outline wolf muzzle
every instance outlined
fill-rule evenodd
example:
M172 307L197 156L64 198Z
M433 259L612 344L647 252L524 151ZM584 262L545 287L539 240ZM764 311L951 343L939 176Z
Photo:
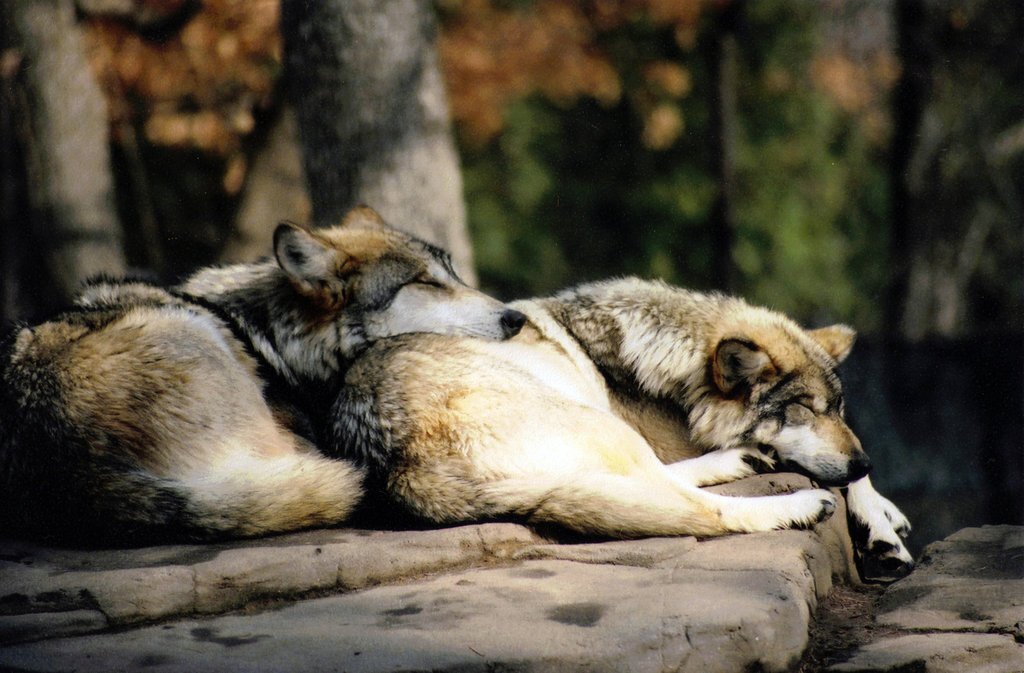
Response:
M857 481L870 473L872 469L872 463L866 454L862 452L855 456L850 462L848 467L849 481Z
M779 466L785 470L806 476L815 482L823 486L834 487L843 487L868 475L871 471L873 466L866 453L861 451L845 464L845 474L826 474L809 468L793 460L779 459ZM769 455L773 454L774 450L765 445L761 450Z
M501 314L500 323L503 332L506 339L516 336L524 326L527 319L526 315L513 309L507 309Z

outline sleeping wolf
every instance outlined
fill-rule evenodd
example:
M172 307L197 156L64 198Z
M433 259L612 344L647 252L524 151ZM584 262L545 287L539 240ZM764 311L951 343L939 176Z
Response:
M434 331L500 339L516 334L525 317L460 282L443 251L386 226L372 210L359 207L338 227L314 231L283 223L274 234L276 260L202 270L175 289L166 290L140 282L100 281L86 288L72 310L38 326L13 331L0 346L0 526L9 531L89 544L135 544L168 539L207 539L265 534L342 521L362 494L362 473L348 462L325 458L289 422L291 406L303 406L319 391L330 390L349 362L373 340L410 331Z
M870 487L868 458L844 420L844 401L836 369L851 347L854 333L844 325L805 331L784 316L728 297L689 292L658 283L628 279L585 285L552 297L511 304L529 319L517 338L499 342L434 335L406 335L377 342L351 367L335 404L327 446L367 467L371 481L417 515L442 523L511 515L535 522L550 522L585 533L617 537L688 534L704 536L811 525L829 516L837 505L833 493L819 489L755 498L726 497L698 487L733 480L776 465L801 472L825 486L851 485L851 512L874 507L871 523L894 546L882 551L907 569L912 562L894 529L908 526L899 511Z

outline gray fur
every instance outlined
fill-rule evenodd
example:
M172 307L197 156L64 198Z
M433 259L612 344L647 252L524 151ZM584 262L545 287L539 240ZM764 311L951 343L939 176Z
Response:
M361 498L363 473L348 461L325 457L308 442L306 415L316 416L321 392L333 389L350 362L375 339L414 329L504 338L514 333L506 306L460 283L443 251L385 225L372 210L357 207L340 226L315 232L284 224L275 235L277 259L203 270L170 291L141 282L106 280L85 288L74 309L45 323L13 332L0 343L0 528L9 532L83 544L134 544L173 539L203 540L263 534L339 523Z
M366 466L378 484L415 513L440 523L512 515L614 537L659 534L713 535L812 523L830 514L835 502L828 492L814 491L756 500L718 497L696 488L769 469L775 462L761 448L827 483L842 483L860 477L867 458L842 418L842 392L835 369L854 338L847 327L807 331L781 315L726 296L695 293L653 282L625 279L581 286L547 298L513 304L530 319L520 336L502 344L433 335L408 335L375 343L350 369L330 419L327 447Z

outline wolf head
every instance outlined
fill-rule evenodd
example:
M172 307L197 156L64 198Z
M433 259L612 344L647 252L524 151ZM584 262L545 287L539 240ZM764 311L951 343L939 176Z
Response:
M525 315L464 284L454 271L448 254L439 248L389 226L371 209L361 205L350 212L339 225L315 230L289 223L279 225L274 234L274 261L201 270L181 287L186 295L214 305L227 312L247 335L255 348L274 369L292 383L327 380L340 371L370 343L378 339L413 332L472 335L501 341L517 334L525 322Z
M465 284L453 269L450 257L446 251L390 227L371 208L360 206L350 212L339 226L314 231L289 223L280 224L274 235L274 256L297 292L326 315L346 314L349 321L357 319L369 340L413 332L468 335L494 339L506 339L518 333L525 321L525 316Z
M743 428L741 442L768 447L776 452L783 466L805 474L826 485L842 485L862 477L870 471L871 465L859 441L844 420L844 399L836 368L851 350L856 333L848 327L839 325L808 331L781 320L739 325L716 341L710 362L711 376L718 394L742 408L739 426Z

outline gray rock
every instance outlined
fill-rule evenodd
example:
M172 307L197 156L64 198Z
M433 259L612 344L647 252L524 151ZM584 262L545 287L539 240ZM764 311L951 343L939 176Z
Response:
M911 633L884 637L860 647L849 659L828 669L835 673L901 672L906 671L934 673L1024 673L1024 547L1024 528L1008 526L987 526L961 530L944 540L928 546L919 565L912 574L889 587L881 599L875 621L889 629Z
M0 632L6 635L9 642L26 641L96 632L107 628L108 622L105 616L99 611L83 609L79 610L57 611L0 616Z
M794 664L806 646L809 622L817 601L828 592L835 577L845 581L852 565L844 554L845 522L841 512L812 531L786 531L703 540L687 537L558 545L516 524L488 524L435 530L390 532L323 530L235 543L109 551L53 550L15 542L0 542L0 644L0 665L26 671L89 670L221 671L336 670L493 670L782 671ZM743 495L776 493L808 485L802 477L766 475L717 489Z
M639 540L576 544L544 544L524 548L514 553L513 558L523 560L562 560L593 564L602 564L651 568L657 564L676 558L701 545L695 537L682 538L651 538Z
M860 585L861 581L857 572L852 542L848 530L845 498L838 497L838 506L832 517L814 528L814 534L826 554L832 580L844 584ZM806 477L788 473L759 475L707 489L726 495L751 496L780 494L813 487L811 483ZM823 596L828 590L828 586L822 583L826 590L818 596ZM836 494L841 495L837 489L832 489Z
M54 613L55 630L50 635L64 635L60 613L85 610L99 612L105 619L80 623L78 631L122 625L197 614L215 614L243 607L256 602L329 590L350 590L508 558L519 548L542 540L529 530L515 524L487 524L429 531L385 532L324 530L230 544L199 546L178 546L112 551L54 550L9 540L0 545L0 643L6 643L48 635L43 628L26 629L22 623L46 624L48 619L37 615Z
M830 673L1020 673L1024 670L1024 647L1005 635L989 634L930 633L900 636L884 639L861 648L851 660L828 668Z
M756 570L769 568L802 587L808 598L808 603L813 611L817 599L824 598L832 587L833 568L828 550L816 532L787 530L770 533L760 533L707 540L673 559L662 564L681 569L696 569L728 571Z
M534 560L512 567L466 570L424 580L309 601L253 615L229 615L201 621L192 620L116 633L11 646L0 654L0 663L27 670L109 671L141 667L156 671L328 671L437 670L470 671L523 666L532 671L601 670L727 672L752 669L782 672L798 658L806 645L808 620L806 588L772 570L738 570L726 572L680 568L644 568Z
M925 550L918 568L910 575L889 588L880 603L877 621L881 624L911 630L998 632L1011 633L1024 618L1024 528L1009 526L988 526L961 530L944 540L928 546Z

